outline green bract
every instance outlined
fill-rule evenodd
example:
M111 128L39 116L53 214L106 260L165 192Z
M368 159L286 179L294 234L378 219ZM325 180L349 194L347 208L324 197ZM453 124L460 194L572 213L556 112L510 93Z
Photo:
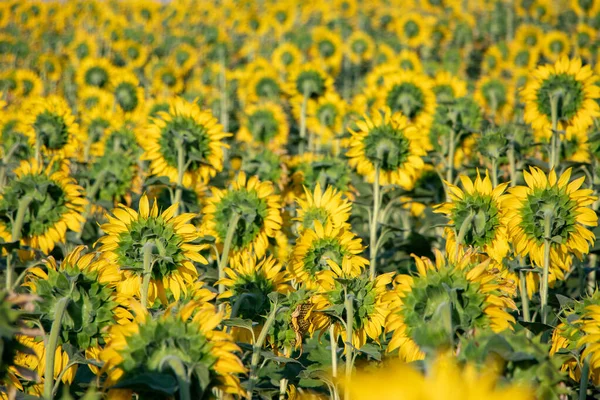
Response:
M307 70L309 71L302 71L298 76L296 80L296 88L299 93L303 95L306 93L308 98L315 98L320 96L324 94L325 90L325 82L323 77L316 71Z
M161 153L168 164L172 167L177 168L178 164L178 152L177 148L178 142L182 143L183 149L187 163L187 171L197 171L203 164L210 153L209 143L210 139L206 128L190 118L178 115L174 115L171 120L167 121L165 126L161 130L161 135L159 141L160 149Z
M320 238L313 242L310 249L304 258L304 268L313 278L317 272L331 269L326 261L330 260L341 266L343 258L346 254L344 251L337 238Z
M521 226L528 238L535 238L538 244L543 244L545 237L545 217L546 213L551 213L551 227L550 236L553 242L561 244L566 243L570 234L576 231L576 216L573 212L577 206L576 202L570 198L566 192L566 188L559 188L557 185L543 189L535 188L532 193L528 195L526 203L522 210L522 219Z
M353 303L353 329L357 330L362 329L366 318L374 313L376 304L375 282L370 280L365 274L355 278L349 279L336 280L334 289L326 293L326 297L332 305L332 308L337 311L341 318L345 308L345 304L346 296L350 296Z
M465 244L469 246L473 246L482 247L491 243L500 224L499 212L491 196L478 193L472 195L465 192L463 200L454 202L454 207L451 214L456 230L460 230L466 218L470 215L472 216L472 221L463 239Z
M114 91L116 100L118 104L125 112L129 112L135 110L139 103L140 99L138 99L137 89L132 83L128 82L122 82L116 87Z
M552 75L545 79L543 83L537 92L537 107L540 113L546 115L549 119L552 118L551 102L551 98L555 96L559 96L559 103L557 109L557 116L559 121L568 121L580 110L584 97L583 87L582 83L575 78L575 76L568 74L561 74L557 75Z
M279 122L271 110L265 109L259 109L248 116L247 126L254 139L263 143L268 143L279 133Z
M393 171L398 169L407 161L410 154L410 142L405 136L402 130L397 128L390 124L373 127L364 138L363 141L365 148L365 155L368 160L377 165L384 171Z
M402 112L408 119L414 119L423 110L425 99L424 94L420 88L414 84L409 82L404 82L393 86L388 92L385 103L393 112Z
M37 115L33 126L36 136L44 147L53 150L61 149L68 143L69 137L69 133L68 128L63 118L60 116L47 111L45 111Z

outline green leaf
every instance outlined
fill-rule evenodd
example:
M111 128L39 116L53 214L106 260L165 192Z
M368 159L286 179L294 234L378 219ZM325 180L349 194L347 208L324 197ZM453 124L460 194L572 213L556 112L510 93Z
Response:
M145 373L141 373L129 378L122 379L120 382L112 387L117 388L126 388L148 390L148 389L164 393L170 395L174 395L178 389L178 385L175 377L165 374L150 372Z
M250 330L251 332L254 324L255 324L252 320L248 319L237 318L233 318L231 319L227 319L222 321L223 326L235 327L244 328Z
M269 351L261 351L261 355L266 359L277 362L284 363L295 363L301 365L302 365L298 360L291 358L286 357L278 356Z
M519 324L530 331L535 335L537 335L544 332L549 331L555 329L552 326L544 324L537 322L532 322L518 321Z
M563 295L557 294L555 296L559 303L561 308L564 308L571 307L575 304L575 300L572 299Z
M379 346L376 345L371 343L367 343L359 349L357 350L362 353L363 353L377 361L381 361L381 354Z

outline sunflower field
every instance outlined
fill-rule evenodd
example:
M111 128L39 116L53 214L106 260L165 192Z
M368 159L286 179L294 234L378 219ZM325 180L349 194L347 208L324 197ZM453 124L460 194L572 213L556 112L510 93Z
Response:
M600 399L600 244L596 244L600 186L600 0L1 0L0 17L0 399L108 399L193 400L200 399L467 400Z

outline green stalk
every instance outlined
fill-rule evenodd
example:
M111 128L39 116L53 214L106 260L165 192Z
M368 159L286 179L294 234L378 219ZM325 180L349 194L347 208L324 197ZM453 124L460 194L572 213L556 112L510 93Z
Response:
M186 372L186 368L182 360L177 357L173 356L169 356L162 360L172 369L175 374L178 383L179 389L179 400L191 400L191 389L190 391L191 383L188 375Z
M456 239L456 248L455 246L457 260L459 258L458 257L460 246L463 242L466 235L468 229L471 227L473 219L474 219L475 215L471 210L465 219L462 223L457 234Z
M81 226L81 228L76 237L79 239L81 239L84 230L83 228L92 208L93 199L94 199L100 188L104 183L105 178L107 174L107 170L103 170L97 175L96 180L89 190L87 194L88 203L86 206L84 216L84 221Z
M329 329L330 341L331 349L332 371L332 376L334 379L337 378L337 339L334 334L334 324L331 324Z
M55 317L52 323L51 329L46 348L46 356L44 368L44 383L43 388L44 398L47 400L53 400L54 373L55 353L58 343L63 318L70 299L67 297L63 297L57 302L55 312Z
M543 325L547 323L548 309L548 281L550 262L551 239L552 213L546 211L544 218L544 248L543 271L542 279L540 283L541 309L541 316Z
M24 220L27 210L33 199L33 196L25 196L19 200L19 203L15 220L14 220L12 228L11 237L13 242L17 242L21 239ZM10 253L7 258L6 288L9 292L12 288L14 279L15 272L12 263L12 256Z
M523 321L527 322L531 321L529 305L529 300L527 292L526 276L523 271L519 271L520 289L520 294L522 303Z
M597 260L598 258L596 254L590 254L589 257L590 267L590 271L587 277L587 291L588 295L592 295L596 289L596 272Z
M550 96L552 127L551 149L550 164L550 169L554 169L558 166L559 162L560 154L560 137L558 131L558 103L560 96L559 94L554 94Z
M305 88L303 95L302 103L301 107L300 124L300 130L299 135L300 133L299 154L302 155L305 150L306 128L306 118L308 95L308 90Z
M511 139L510 144L507 153L509 163L510 185L512 187L516 186L517 182L517 176L516 161L515 156L514 141L512 140Z
M346 295L345 301L346 317L346 341L345 346L346 352L345 359L346 363L345 368L345 374L344 397L345 400L350 400L350 384L352 372L353 364L353 352L352 341L354 313L353 304L353 295Z
M224 55L221 55L220 66L221 66L220 73L221 92L220 101L221 123L223 126L224 132L228 132L229 128L229 121L227 99L227 83L226 74L225 59Z
M229 254L234 236L240 216L237 212L234 211L231 216L227 230L223 249L220 260L218 266L218 279L220 280L224 278L225 276L224 270L227 265L228 261ZM218 288L218 293L221 294L225 291L225 286L221 283L219 283ZM222 310L223 303L218 307Z
M449 146L446 169L446 181L449 183L453 183L453 169L454 163L456 134L453 128L450 132Z
M280 387L279 396L279 400L285 400L285 397L287 390L288 383L288 379L282 378L280 381Z
M377 231L381 200L379 178L380 168L378 164L375 164L375 176L373 186L373 210L370 223L370 276L371 280L374 280L376 276L377 244Z
M183 181L185 170L185 150L183 146L183 140L181 139L176 142L177 158L177 171L178 169L177 185L174 199L173 204L179 204L175 212L175 216L179 215L181 207L181 202L183 190Z
M248 399L252 399L254 388L258 379L257 372L258 366L260 359L260 352L266 339L269 330L274 321L278 311L278 307L277 303L273 303L271 311L268 316L255 343L253 345L253 351L251 361L251 365L248 389L247 394Z
M491 161L491 175L492 183L494 188L498 186L498 177L497 164L497 160L496 158L492 158Z
M146 242L143 247L143 268L142 279L141 298L142 308L147 309L149 285L152 273L153 262L152 261L152 254L154 246L154 242Z
M584 361L583 367L581 373L580 385L579 396L579 400L586 400L587 398L587 391L589 380L590 362L588 357Z

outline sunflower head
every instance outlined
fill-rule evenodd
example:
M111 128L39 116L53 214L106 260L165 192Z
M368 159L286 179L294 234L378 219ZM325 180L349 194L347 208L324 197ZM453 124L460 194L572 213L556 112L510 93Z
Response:
M312 153L305 153L305 154L291 158L288 163L292 177L292 189L296 196L303 196L303 186L310 190L314 190L318 182L323 187L333 186L336 189L344 193L348 198L353 198L354 189L351 183L352 179L351 170L345 160L336 157L316 155Z
M52 172L52 166L42 167L33 159L31 162L22 162L19 168L15 170L16 177L5 187L0 199L0 236L6 241L11 241L11 237L21 238L21 243L48 254L58 242L64 242L67 230L79 232L84 219L81 214L84 210L86 203L82 188L76 185L74 180L63 171ZM19 232L15 231L15 226L18 216L21 209L22 217Z
M271 102L248 106L245 110L241 128L237 136L238 140L249 143L259 143L272 149L277 150L283 147L287 142L289 127L286 116L282 107L278 104Z
M394 281L395 290L389 294L391 301L391 311L387 319L386 331L394 331L388 347L388 352L398 349L400 357L408 362L424 358L427 353L451 347L459 335L473 335L488 328L496 332L512 328L515 319L506 310L517 308L509 295L511 288L490 273L486 271L488 262L478 263L470 252L460 255L456 261L448 260L436 249L436 260L414 257L419 276L398 275Z
M241 161L238 169L237 165L232 168L235 170L240 169L245 172L248 176L257 176L262 181L271 181L281 189L287 180L287 169L280 155L264 147L256 147L252 146L244 151L239 157L231 156L233 166L235 158Z
M380 90L379 103L379 107L388 107L393 113L400 112L412 122L424 126L429 126L435 110L436 104L436 98L432 82L427 76L417 73L409 71L393 73L384 78L384 90Z
M347 229L351 226L347 223L351 213L351 203L342 197L342 193L329 186L323 191L319 183L317 183L314 192L310 192L305 186L305 198L297 198L298 207L296 220L300 222L298 229L300 232L305 229L314 229L315 221L319 221L323 225L331 223L334 229L342 228Z
M100 227L107 234L99 239L102 268L122 274L121 280L117 285L119 292L127 296L140 296L142 276L146 268L151 268L151 274L148 297L148 303L152 305L157 297L164 304L168 304L171 297L178 301L182 295L187 294L189 288L198 275L194 262L207 263L206 259L198 253L208 246L192 243L200 236L196 228L187 222L193 218L195 214L174 215L178 205L174 204L160 214L156 202L150 208L147 196L143 195L139 202L139 208L137 212L121 204L111 212L115 216L107 215L108 222ZM149 258L150 266L146 263Z
M509 235L515 247L516 252L523 256L529 255L534 263L539 266L543 265L543 251L546 238L550 238L551 248L551 265L558 264L567 269L566 261L572 253L580 258L589 251L590 244L594 242L595 236L585 226L597 226L598 220L596 213L588 206L596 200L591 189L580 189L585 177L569 182L571 175L571 169L566 170L559 178L553 169L547 176L540 168L535 167L523 172L527 186L518 186L509 190L509 194L504 198L503 205L507 211L506 217L508 222Z
M114 310L117 304L114 300L114 284L120 279L119 275L106 270L98 270L94 261L96 257L95 253L83 254L85 246L78 246L59 263L53 257L49 257L45 264L46 268L36 267L31 269L25 279L25 285L41 300L36 308L42 315L41 321L46 331L50 330L51 325L55 318L55 310L58 302L63 298L68 298L69 302L61 323L61 335L64 341L77 346L82 349L103 344L106 331L115 321L115 315Z
M110 328L108 344L100 353L100 359L105 362L104 369L108 375L107 385L118 384L120 388L140 393L156 394L156 384L151 387L139 384L139 376L155 376L164 382L163 393L167 395L174 393L177 389L176 373L186 373L190 377L192 395L198 397L214 388L218 388L232 394L240 394L241 389L237 375L246 371L235 353L240 349L233 343L230 334L215 329L221 321L222 315L216 313L213 306L196 301L191 301L177 310L169 309L159 317L153 318L144 312L139 305L135 306L135 320L128 323ZM183 368L183 372L178 369Z
M450 221L454 226L454 230L448 228L447 233L451 247L458 239L459 244L473 247L488 253L490 257L500 262L508 252L506 222L503 217L500 198L509 184L505 183L494 188L486 171L486 176L482 179L479 173L473 182L468 176L461 175L460 179L462 183L463 190L447 182L450 201L439 206L436 211L447 215Z
M420 143L418 129L399 113L392 114L389 108L383 112L377 112L371 116L366 116L360 121L356 122L357 130L351 132L352 136L349 142L349 149L346 155L350 158L349 164L356 169L358 173L366 177L369 182L373 182L377 170L379 174L379 181L381 185L397 184L408 190L412 188L417 177L417 172L423 168L424 164L421 158L425 153Z
M309 99L316 99L323 95L333 87L333 78L317 64L312 64L308 63L294 68L289 75L289 80L288 91L292 96L301 98L305 97Z
M265 253L268 246L268 238L274 238L276 233L281 229L282 221L280 213L280 197L274 191L272 182L262 182L255 176L246 179L246 173L240 172L228 190L212 189L213 195L208 201L203 211L204 215L203 230L216 238L217 243L224 243L226 239L228 228L232 221L237 220L232 240L232 251L237 252L245 250L254 251L256 257L262 257Z

